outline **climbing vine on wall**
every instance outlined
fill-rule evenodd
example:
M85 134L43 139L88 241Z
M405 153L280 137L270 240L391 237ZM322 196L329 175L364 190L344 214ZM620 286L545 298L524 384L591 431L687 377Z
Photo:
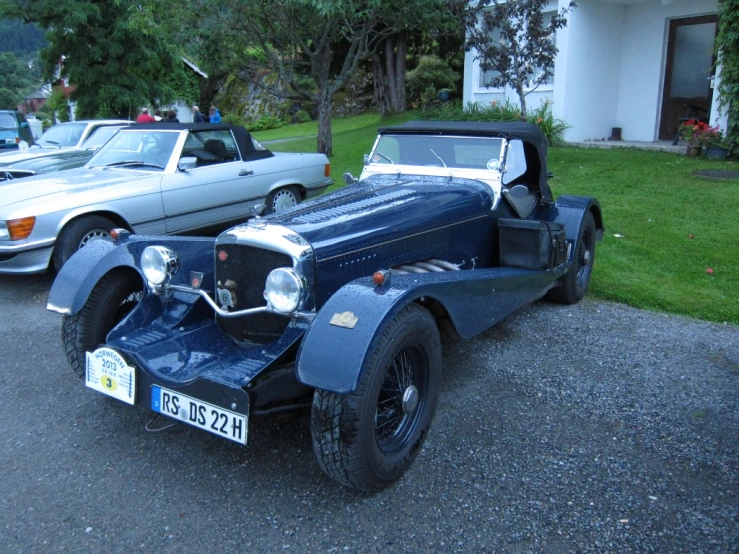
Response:
M719 16L718 33L716 45L720 58L721 68L721 81L719 89L721 96L722 110L728 110L728 128L727 137L733 154L739 153L739 0L719 0Z

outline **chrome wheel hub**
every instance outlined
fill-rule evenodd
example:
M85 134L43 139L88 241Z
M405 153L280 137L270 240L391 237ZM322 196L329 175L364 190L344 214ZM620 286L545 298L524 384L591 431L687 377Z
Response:
M404 414L407 415L411 414L416 408L418 405L419 400L419 396L418 389L413 385L412 385L405 389L403 396L402 403L402 409Z

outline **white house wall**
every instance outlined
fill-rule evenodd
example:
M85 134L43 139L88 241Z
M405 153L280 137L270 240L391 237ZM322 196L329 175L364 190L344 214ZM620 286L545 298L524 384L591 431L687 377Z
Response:
M564 135L567 141L601 140L610 136L612 128L620 126L624 140L651 141L657 140L661 106L669 19L717 13L717 0L578 0L577 7L568 17L568 26L557 32L558 55L556 60L553 86L539 89L527 96L527 106L534 108L539 106L542 99L553 99L553 114L571 125ZM509 88L495 90L479 86L479 62L474 60L474 52L468 52L465 58L464 104L479 102L485 104L493 100L518 103L518 96ZM559 9L569 4L569 0L558 0L549 3L546 10ZM725 123L726 116L718 117L714 108L711 115L712 123Z
M575 11L569 15L567 28L558 31L557 42L559 51L555 65L555 86L553 112L554 116L564 120L572 127L564 133L567 141L598 140L609 137L617 119L621 56L623 40L624 16L624 7L591 0L580 0ZM568 5L568 1L562 0L561 5Z
M627 6L623 8L625 12L619 88L618 93L618 108L614 125L622 127L623 138L627 140L652 141L657 139L661 106L669 20L675 18L713 14L717 13L717 0L676 0L666 5L662 2Z
M480 87L479 82L481 72L478 61L474 59L476 51L465 53L465 67L464 71L465 77L463 85L463 105L474 103L488 105L493 101L504 103L508 101L515 105L519 104L519 99L515 89L507 87L497 89L488 87ZM543 85L528 93L526 98L527 108L531 110L539 107L543 101L552 99L553 85ZM561 0L550 0L543 11L545 12L558 10L558 5Z

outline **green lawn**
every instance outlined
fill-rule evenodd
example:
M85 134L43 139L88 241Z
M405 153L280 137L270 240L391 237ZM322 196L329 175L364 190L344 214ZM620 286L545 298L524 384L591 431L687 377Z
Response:
M601 202L606 230L604 241L598 244L595 268L590 292L592 296L623 302L636 307L690 316L713 321L739 324L739 180L710 180L692 176L693 170L706 168L739 170L739 163L696 160L668 153L626 149L554 148L549 150L549 170L556 172L551 184L555 196L566 194L594 196ZM347 170L357 177L361 171L363 154L370 151L378 126L398 124L413 118L412 113L380 120L378 115L366 115L334 121L332 171L336 183L332 189L344 186L340 176ZM255 134L261 141L315 133L315 122ZM274 151L315 151L316 139L312 137L269 145Z

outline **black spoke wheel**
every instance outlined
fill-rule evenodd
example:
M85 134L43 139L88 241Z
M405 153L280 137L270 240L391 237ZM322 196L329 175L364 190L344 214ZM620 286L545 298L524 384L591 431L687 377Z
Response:
M595 223L592 213L588 212L583 219L577 239L574 246L575 250L571 266L561 280L560 286L549 291L547 298L555 302L566 304L574 304L580 301L585 295L589 286L595 257L596 231Z
M375 436L379 449L386 454L393 455L401 451L412 435L418 423L428 396L428 361L421 346L415 344L407 347L394 356L387 368L379 393L375 418Z
M121 270L109 273L100 279L91 292L85 304L79 312L73 315L63 317L62 326L62 339L67 357L73 371L80 377L84 377L85 369L85 353L96 349L100 344L104 343L108 333L134 309L143 297L143 283L139 275L131 271Z
M441 351L439 335L434 319L426 309L416 304L411 304L403 309L394 319L378 332L371 354L365 359L356 390L345 395L319 390L315 391L312 411L311 426L314 450L320 466L327 475L346 486L365 491L377 491L389 486L403 475L418 454L430 428L438 396L441 370Z

